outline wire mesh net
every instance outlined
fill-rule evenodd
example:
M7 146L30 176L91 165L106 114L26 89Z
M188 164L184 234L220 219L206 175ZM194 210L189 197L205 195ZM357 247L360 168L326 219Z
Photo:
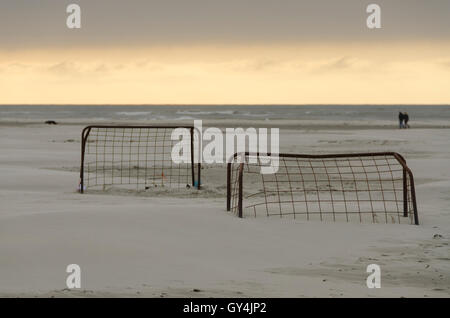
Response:
M412 174L401 156L393 153L370 154L330 155L315 156L307 155L279 155L275 157L246 154L236 155L228 167L228 209L241 217L260 215L297 218L307 220L385 223L418 223L413 178ZM268 160L278 159L279 169L275 174L261 174L261 167L267 166Z
M125 126L90 126L83 131L81 176L80 185L81 192L88 188L98 188L103 189L114 185L141 190L149 189L154 187L185 188L199 185L200 167L195 164L193 159L194 149L193 139L194 131L193 127L163 127L145 126L141 127ZM172 148L177 143L190 153L185 154L189 161L184 163L175 163L172 159ZM172 140L172 132L177 128L184 128L191 138L182 138L178 140Z

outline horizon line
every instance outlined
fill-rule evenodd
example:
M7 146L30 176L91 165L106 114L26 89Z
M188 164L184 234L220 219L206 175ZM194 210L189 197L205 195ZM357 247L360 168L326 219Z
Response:
M313 103L301 103L297 104L293 103L254 103L231 104L211 103L212 104L204 103L189 103L183 104L179 103L153 104L145 104L147 103L139 104L126 104L122 103L112 104L107 103L77 104L62 104L32 103L15 103L13 104L0 104L0 107L5 106L450 106L450 103L429 104L423 103L391 103L393 104L385 103L381 104L361 103L362 104L355 103L335 104Z

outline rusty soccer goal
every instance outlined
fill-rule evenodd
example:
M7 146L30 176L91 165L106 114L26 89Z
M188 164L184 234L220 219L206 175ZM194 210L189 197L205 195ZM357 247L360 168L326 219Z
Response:
M227 209L240 217L263 215L267 216L290 217L303 220L385 223L404 223L419 224L413 175L402 156L396 153L380 153L337 154L325 155L281 154L275 156L254 154L235 154L228 164L227 173ZM267 159L278 159L279 165L278 173L270 174L260 174L260 168L267 165Z
M81 193L90 188L103 190L111 186L118 186L129 189L144 190L155 188L188 188L193 187L200 188L201 164L194 161L195 148L194 144L195 128L191 126L129 126L97 125L84 128L82 132L80 180L79 189ZM184 128L189 134L190 138L182 141L189 150L188 158L190 158L190 162L177 164L173 162L171 155L173 146L181 140L172 140L172 132L178 128Z

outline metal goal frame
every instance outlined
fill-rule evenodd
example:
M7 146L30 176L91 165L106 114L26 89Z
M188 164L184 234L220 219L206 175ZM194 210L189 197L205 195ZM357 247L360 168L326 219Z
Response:
M81 162L80 171L79 192L83 194L88 185L85 174L86 172L86 164L87 146L89 142L89 138L92 134L93 131L100 131L104 130L107 134L107 130L121 130L125 137L125 131L131 130L131 137L128 135L130 147L129 145L130 152L133 141L133 131L139 131L137 138L140 144L141 139L146 137L145 135L142 135L142 131L147 131L147 137L149 137L149 130L156 130L156 139L158 136L158 130L164 131L164 138L166 137L166 130L170 130L179 128L183 128L188 130L190 134L190 178L193 186L200 190L201 186L201 162L195 163L194 157L195 151L195 145L194 136L197 129L193 126L173 125L162 126L156 125L89 125L82 130L81 137ZM126 151L128 146L123 147L124 140L120 141L121 135L114 134L114 139L107 141L111 143L113 148L116 143L120 145L121 141L122 151ZM164 152L165 147L169 147L168 143L164 144L164 139L162 148ZM104 141L105 143L107 139L105 134ZM148 139L147 141L147 151L148 149ZM117 185L122 183L113 183ZM155 147L157 145L155 140ZM139 160L139 153L138 155L138 162ZM163 159L165 158L163 154Z
M320 221L325 213L332 216L335 221L338 213L334 210L338 204L345 205L345 210L347 221L349 221L348 213L358 214L362 223L362 214L378 213L381 211L370 211L370 206L365 211L362 207L368 201L367 197L371 200L377 195L384 200L390 190L393 202L390 207L397 205L395 211L387 211L386 202L382 213L386 213L386 223L388 223L388 212L396 216L401 224L401 216L410 218L410 223L419 225L414 179L411 169L407 166L405 158L396 152L354 153L316 155L302 154L263 154L246 152L234 154L227 164L227 211L231 211L243 219L245 209L253 209L256 218L258 208L267 209L267 216L274 215L284 216L289 214L296 218L296 206L306 207L307 220L314 213L320 214ZM287 169L286 162L295 162L298 166L293 174L281 172L269 181L264 182L264 175L261 175L262 184L255 184L253 179L250 187L246 189L244 183L247 174L256 174L255 168L261 167L260 158L279 158L280 169ZM320 192L327 193L327 204L331 211L321 211L327 209L320 206ZM245 205L247 199L260 200L254 198L258 194L262 199L254 205ZM308 212L308 204L317 203L320 211ZM279 204L279 212L270 214L268 206ZM347 206L351 202L356 208L356 212L347 212ZM359 172L355 172L351 162L357 162ZM378 188L374 190L368 182L379 184ZM365 190L368 195L363 201L362 195ZM257 163L250 163L249 158L256 159ZM245 190L254 191L248 195L244 194ZM320 181L326 190L319 189ZM305 175L309 175L310 180L305 181ZM307 161L318 162L315 166ZM305 182L309 182L309 188L305 186ZM349 192L354 198L349 200ZM263 190L254 190L261 186ZM327 179L330 185L326 187ZM365 166L366 161L371 164ZM358 183L360 192L358 197ZM372 223L377 223L374 218ZM334 182L335 187L330 186ZM388 186L392 181L392 187ZM338 201L337 195L341 196ZM344 168L348 171L343 172ZM302 212L297 214L306 214Z

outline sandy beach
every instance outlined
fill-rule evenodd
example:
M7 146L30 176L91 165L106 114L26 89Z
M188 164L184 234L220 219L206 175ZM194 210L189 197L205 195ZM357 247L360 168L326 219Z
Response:
M371 125L349 123L282 121L269 124L280 127L280 152L313 154L376 151L394 151L404 155L415 176L420 225L336 223L273 218L239 218L226 212L226 171L223 166L203 166L203 189L179 195L125 192L77 192L80 162L80 135L83 127L96 122L67 121L54 126L24 121L1 121L0 130L0 296L11 297L103 297L425 297L450 297L450 291L450 160L450 130L441 124L417 126L409 130L396 129L395 124ZM66 265L80 264L82 274L80 290L68 290L66 286ZM381 289L368 289L366 285L366 266L373 263L381 265ZM256 127L266 124L262 121L238 122L242 127ZM235 127L237 123L209 121L205 125Z

